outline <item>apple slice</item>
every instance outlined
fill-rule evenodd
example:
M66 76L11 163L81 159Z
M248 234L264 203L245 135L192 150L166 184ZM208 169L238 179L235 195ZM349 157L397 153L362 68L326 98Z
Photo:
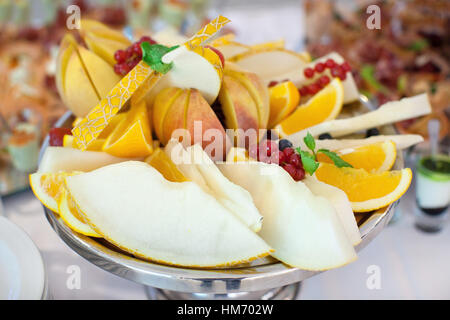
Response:
M245 262L268 255L272 250L264 241L251 231L210 195L206 193L196 184L192 182L177 183L168 181L154 168L143 162L131 161L112 165L91 172L78 175L75 179L66 179L67 189L87 222L93 229L107 240L120 248L141 258L171 265L190 267L209 267L228 266Z
M345 192L335 187L322 182L311 176L306 176L302 183L304 183L314 195L324 197L331 202L334 207L342 225L344 228L349 239L354 246L361 242L361 237L351 205Z
M185 149L191 157L191 163L196 166L197 169L203 177L213 194L223 206L229 210L239 219L252 230L255 232L259 232L262 225L262 217L255 205L251 196L248 191L233 183L227 179L217 167L208 155L205 153L200 145L196 144Z
M222 67L220 62L220 58L210 48L202 48L204 55L208 57L208 59L195 51L189 50L184 46L180 47L164 55L162 59L163 63L173 63L172 69L166 74L162 78L148 94L146 100L150 106L152 105L156 95L164 89L169 87L173 87L185 89L193 88L198 89L209 104L213 103L219 92L221 84L221 72ZM214 61L207 60L214 59Z
M74 148L56 147L47 147L39 164L38 172L43 173L51 173L61 171L69 172L76 171L80 171L87 172L107 165L130 160L126 158L120 158L112 156L104 152L88 151L83 151Z
M228 162L218 166L228 179L246 189L250 192L257 207L265 219L259 234L275 251L272 255L279 260L293 267L314 271L325 270L341 266L354 261L357 257L354 249L332 205L326 198L315 196L303 183L294 181L284 169L277 165L258 162L240 162L234 163Z

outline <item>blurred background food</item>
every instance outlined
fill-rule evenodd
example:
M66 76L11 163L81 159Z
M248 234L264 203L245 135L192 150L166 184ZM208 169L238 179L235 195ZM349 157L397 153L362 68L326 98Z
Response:
M401 133L416 133L427 137L427 124L430 119L438 119L441 125L440 138L444 139L448 135L449 125L450 78L450 2L445 0L422 0L400 1L389 0L379 1L321 1L305 0L307 30L306 41L307 50L316 58L332 51L336 51L345 57L352 67L360 91L375 101L377 105L406 96L428 92L434 113L425 117L401 122L395 126ZM381 28L370 30L366 25L367 14L366 9L369 5L378 5L381 9Z

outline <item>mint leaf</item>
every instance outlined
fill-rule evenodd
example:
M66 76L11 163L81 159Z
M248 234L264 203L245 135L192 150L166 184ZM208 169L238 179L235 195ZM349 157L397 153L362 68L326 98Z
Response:
M340 168L343 167L353 167L352 165L345 161L341 158L334 152L324 149L319 149L318 152L320 152L324 154L330 158L336 166Z
M319 166L319 163L316 161L314 156L310 153L306 151L301 150L298 148L297 150L301 157L302 162L304 170L309 174L312 176Z
M316 146L315 141L313 136L308 132L305 138L303 139L305 144L308 148L309 149L315 154L315 148Z
M151 44L147 42L141 43L141 47L143 54L143 61L153 69L154 71L165 74L172 68L173 64L174 63L166 64L162 62L162 57L167 53L179 47L180 46L167 47L163 45L157 44Z

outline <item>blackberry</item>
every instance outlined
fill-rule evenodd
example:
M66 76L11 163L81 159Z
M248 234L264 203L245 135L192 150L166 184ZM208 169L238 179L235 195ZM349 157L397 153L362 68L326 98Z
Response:
M281 151L282 151L286 148L292 148L293 146L292 142L288 141L290 140L285 139L281 139L279 142L279 148L277 148Z
M319 136L318 138L319 140L332 139L332 136L328 133L324 133L320 135Z
M367 138L372 136L376 136L380 134L379 130L376 128L370 128L372 129L368 129L366 132L366 136Z

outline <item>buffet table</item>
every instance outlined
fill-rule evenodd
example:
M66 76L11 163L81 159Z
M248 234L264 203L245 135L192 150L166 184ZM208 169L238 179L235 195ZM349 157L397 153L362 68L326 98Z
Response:
M447 225L441 233L431 234L423 233L415 228L413 212L415 208L414 186L413 184L398 206L399 220L383 230L380 235L361 252L357 261L345 267L325 272L305 281L298 298L303 299L450 299L450 279L446 271L450 268L450 252L447 247L450 242L450 230ZM96 267L79 256L64 244L52 229L45 216L41 205L31 192L23 192L3 199L5 215L28 233L42 253L47 270L50 293L52 299L147 299L143 286L115 276ZM379 289L377 285L367 285L376 274L380 274ZM76 273L80 275L80 289L73 281L73 277Z

